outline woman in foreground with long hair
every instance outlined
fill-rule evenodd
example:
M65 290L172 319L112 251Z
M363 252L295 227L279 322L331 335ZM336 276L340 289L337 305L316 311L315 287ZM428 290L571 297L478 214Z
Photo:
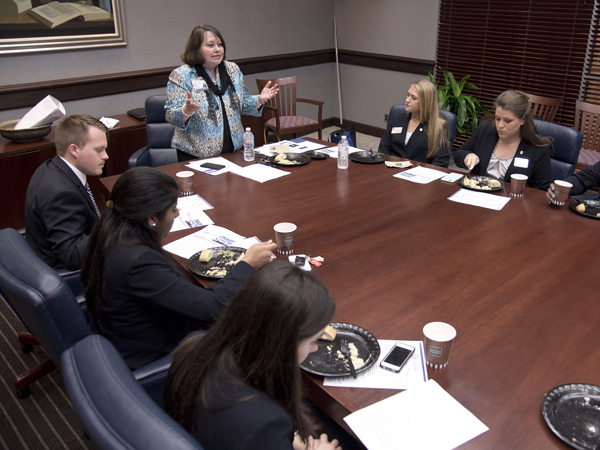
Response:
M288 262L276 261L257 271L243 284L222 316L206 334L188 339L175 350L171 367L166 381L164 401L165 410L205 447L223 450L259 449L263 450L308 449L332 450L340 448L337 440L329 442L325 433L315 440L315 424L302 398L302 385L299 365L309 354L317 349L317 340L334 315L335 305L326 288L312 275L299 269Z

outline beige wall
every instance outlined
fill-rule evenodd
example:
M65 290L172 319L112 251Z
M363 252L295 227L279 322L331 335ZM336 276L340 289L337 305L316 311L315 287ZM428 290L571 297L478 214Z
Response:
M368 2L356 0L304 0L299 2L255 0L251 2L235 0L178 0L172 3L161 0L123 0L128 45L124 47L91 50L0 56L0 85L7 85L174 66L181 64L179 58L193 26L205 23L215 25L222 33L228 46L227 59L245 58L332 48L334 44L333 17L337 20L339 48L351 50L431 60L435 58L438 0L372 0ZM343 64L340 68L344 118L373 126L384 127L383 116L393 104L403 102L406 88L421 76ZM323 118L339 116L337 78L335 64L324 64L296 69L246 76L245 81L250 93L258 93L254 79L298 75L298 96L325 101ZM83 112L98 116L111 116L142 105L147 96L165 92L161 88L151 90L64 103L68 114ZM28 109L0 111L0 121L20 118ZM309 113L315 110L307 107L298 111Z
M122 0L125 18L128 45L124 47L76 51L0 56L0 85L8 85L174 66L181 65L180 55L194 26L200 24L212 24L220 30L227 42L227 59L248 58L276 54L300 52L330 48L333 44L333 0L304 0L300 2L254 0L250 2L235 0L210 1L206 0ZM149 95L164 93L164 88L64 103L68 114L83 112L99 117L122 113L129 109L142 106ZM334 69L333 63L295 71L303 74L301 95L311 98L318 94L325 103L324 117L331 117L333 113L331 74ZM0 111L0 121L20 118L28 109ZM250 93L258 93L253 77L245 80Z
M428 60L434 60L436 51L439 0L376 0L367 2L359 0L335 0L335 13L338 37L338 47L342 49ZM427 76L342 64L340 68L341 80L343 118L381 128L385 127L384 116L394 104L403 103L410 84ZM336 95L335 115L339 117L339 108Z

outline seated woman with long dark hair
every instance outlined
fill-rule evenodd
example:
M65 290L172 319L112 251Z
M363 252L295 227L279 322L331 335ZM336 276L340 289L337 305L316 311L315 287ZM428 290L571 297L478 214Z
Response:
M161 241L169 232L177 214L178 185L172 177L158 170L147 167L138 167L125 172L115 183L107 209L92 230L82 269L82 280L86 286L85 297L91 317L90 331L102 334L112 342L132 369L137 369L170 353L185 335L194 330L206 327L214 322L229 303L238 288L252 272L271 260L271 251L277 246L270 241L252 246L239 263L232 268L229 274L208 290L193 284L183 268L161 247Z
M552 180L551 165L551 157L553 146L550 139L540 136L535 126L527 96L517 91L508 90L500 94L495 101L495 114L493 122L485 121L480 123L476 130L466 143L461 146L454 154L454 161L457 166L466 168L476 175L488 176L510 182L512 174L520 174L528 176L527 186L538 189L547 190Z
M316 341L334 315L335 305L326 288L312 275L299 269L288 262L276 261L254 272L236 293L231 303L218 321L206 334L188 339L175 350L165 386L164 405L166 411L187 430L207 449L236 450L261 448L261 450L310 449L330 450L339 448L337 439L329 442L325 433L315 440L315 424L302 398L302 383L299 365L309 354L317 349Z

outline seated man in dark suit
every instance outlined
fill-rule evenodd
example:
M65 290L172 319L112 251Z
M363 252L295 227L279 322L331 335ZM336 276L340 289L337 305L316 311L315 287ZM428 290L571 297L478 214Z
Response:
M100 213L87 184L87 176L101 176L105 162L108 158L106 151L107 146L108 130L99 120L85 114L77 114L65 118L58 123L55 132L55 143L57 150L57 156L45 162L36 170L29 183L26 195L25 214L26 240L41 259L54 268L80 269L91 230Z

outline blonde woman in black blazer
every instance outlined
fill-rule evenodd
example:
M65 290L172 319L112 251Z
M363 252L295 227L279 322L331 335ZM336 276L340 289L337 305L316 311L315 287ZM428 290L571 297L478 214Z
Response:
M422 80L413 84L408 90L405 105L395 105L391 108L388 118L388 122L386 131L380 142L378 152L443 167L448 167L450 157L449 148L449 130L448 123L439 115L437 91L434 85L428 80Z

